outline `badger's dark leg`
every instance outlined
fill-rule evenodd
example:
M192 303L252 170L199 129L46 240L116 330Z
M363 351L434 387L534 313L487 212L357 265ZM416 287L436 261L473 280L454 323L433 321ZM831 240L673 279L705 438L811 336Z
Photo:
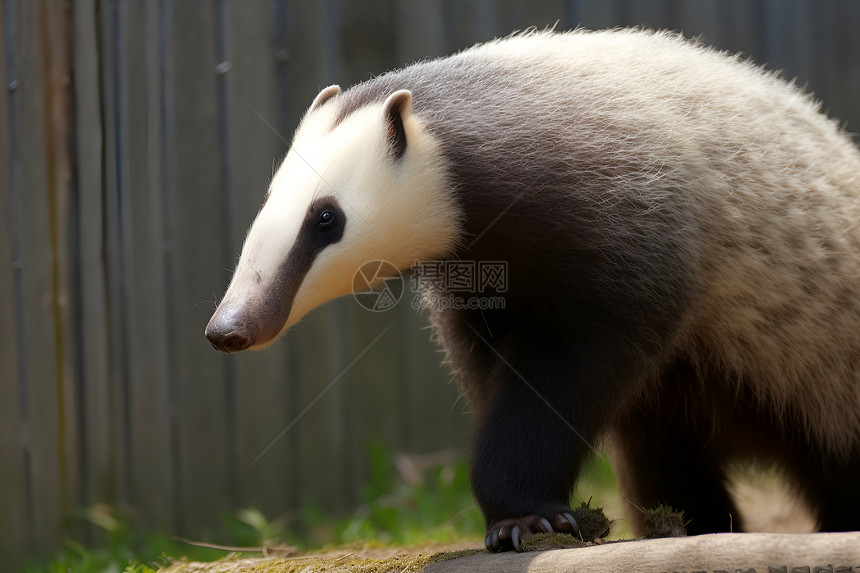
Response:
M809 460L809 464L800 469L801 475L806 475L805 484L809 499L813 500L813 507L818 507L819 531L860 531L860 489L857 481L860 474L860 454L855 450L851 455L840 459L825 453L821 458Z
M794 429L793 447L782 454L781 461L787 469L812 509L817 513L819 531L860 531L860 488L857 483L860 472L860 451L855 449L839 455L828 451L803 432L802 426L798 424Z
M721 426L727 422L714 416L731 416L737 396L726 397L720 390L722 381L718 379L701 381L687 364L679 364L664 375L660 385L661 394L653 392L622 417L613 432L615 464L622 496L637 507L629 510L634 531L643 534L641 509L654 509L662 503L683 512L688 520L687 530L690 535L743 530L739 515L728 492L724 464L727 451Z
M644 534L641 509L653 509L663 504L683 512L688 520L687 531L689 535L743 530L739 515L726 488L726 478L722 467L723 457L703 445L708 442L687 427L665 424L658 414L636 413L616 430L614 440L617 471L622 497L636 506L628 511L633 528L637 534Z
M568 503L571 491L583 460L588 455L601 418L612 399L609 385L587 384L582 366L586 360L583 351L529 331L527 336L503 345L504 337L482 338L480 344L499 343L492 366L484 375L483 386L490 392L477 406L477 429L472 467L472 483L475 496L484 514L488 530L486 543L489 550L519 549L521 540L535 533L553 530L579 534Z

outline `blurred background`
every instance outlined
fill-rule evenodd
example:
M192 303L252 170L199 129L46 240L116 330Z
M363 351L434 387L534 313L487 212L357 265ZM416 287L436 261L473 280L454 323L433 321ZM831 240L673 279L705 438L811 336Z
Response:
M860 130L860 2L853 0L414 0L76 0L2 0L0 14L0 324L0 554L10 562L56 550L68 538L87 540L96 535L77 518L101 507L124 508L138 525L187 536L209 536L220 520L244 507L297 522L303 514L343 515L383 493L377 486L434 466L460 473L470 425L469 409L431 342L423 320L404 301L388 312L369 312L348 297L317 310L266 352L227 356L216 353L203 337L204 326L227 285L245 234L302 114L320 88L336 82L345 87L412 61L442 55L531 26L556 28L638 26L676 30L798 78L850 132ZM442 483L463 483L457 503L480 526L464 478L440 473Z

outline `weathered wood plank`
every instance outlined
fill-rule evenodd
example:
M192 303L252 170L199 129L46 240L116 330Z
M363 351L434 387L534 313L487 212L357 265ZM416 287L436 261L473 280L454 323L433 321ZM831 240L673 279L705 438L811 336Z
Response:
M722 34L716 47L735 53L740 53L745 57L752 58L761 64L758 53L762 31L760 3L754 3L743 0L723 0L720 4Z
M439 0L434 1L400 3L397 12L397 59L403 65L424 59L448 55L449 49L446 43L444 15Z
M781 70L787 79L798 77L808 81L816 74L812 64L813 45L812 40L812 30L805 8L808 4L803 0L787 0L783 1L765 0L763 17L765 29L763 57L770 69Z
M860 2L834 2L817 4L816 8L823 11L822 35L816 40L824 46L826 51L822 54L822 67L826 69L826 77L820 80L826 111L843 122L847 131L855 136L855 143L860 143L857 134L860 134L860 34L855 33L860 22Z
M114 502L117 476L111 440L113 429L112 404L110 398L108 316L105 261L103 257L105 246L102 231L105 215L103 202L102 153L103 147L97 41L99 31L94 0L83 0L74 4L74 72L76 131L75 135L77 210L69 215L77 220L78 228L78 293L75 298L80 320L76 352L80 367L78 410L82 426L81 458L84 487L82 503L87 504L99 501Z
M657 29L677 29L676 14L672 0L651 0L647 2L638 2L634 0L616 0L620 8L619 21L614 25L634 26Z
M229 504L229 483L232 470L224 454L230 439L225 418L229 412L227 401L234 380L230 374L229 357L215 355L202 333L211 313L212 292L223 282L221 240L226 230L223 223L224 199L222 174L217 163L221 160L217 92L216 7L178 2L173 5L173 76L175 115L175 191L166 207L175 217L176 225L173 229L175 274L172 288L175 304L169 326L175 333L177 402L170 405L178 410L181 456L179 493L184 529L195 532L217 521L220 510Z
M72 18L71 5L64 3L44 3L40 25L44 55L45 79L47 91L45 107L48 124L46 132L49 234L51 253L51 308L57 366L56 392L58 413L58 461L60 468L61 492L60 512L65 517L81 505L82 479L81 473L78 396L77 361L74 354L75 324L76 315L71 306L74 268L77 260L77 245L73 237L74 224L70 209L73 200L72 161ZM80 533L80 528L75 524L66 531Z
M108 378L107 393L107 423L110 429L108 448L111 453L112 470L116 476L114 500L125 502L129 500L129 486L131 479L131 456L129 420L130 400L129 394L128 331L129 278L124 271L129 258L127 233L129 225L128 212L127 118L124 75L126 71L121 66L121 47L127 24L123 14L127 6L125 2L99 4L97 12L101 66L99 72L104 140L102 173L103 177L102 200L104 253L106 276Z
M232 128L232 186L234 198L228 248L223 263L224 269L231 269L238 257L246 233L264 198L272 173L286 152L292 128L280 128L285 111L278 106L278 71L286 62L283 52L279 58L276 43L278 27L287 23L272 21L271 1L256 0L231 5L231 42L226 57L232 65L227 77L232 99L226 112ZM235 422L236 463L238 507L258 507L272 518L295 508L297 479L293 470L297 460L291 459L286 448L290 441L279 440L274 449L255 464L253 459L290 423L289 414L290 367L288 361L293 339L287 339L264 352L231 357L236 366ZM224 272L220 289L225 288L230 274Z
M48 157L48 107L46 58L47 33L43 28L41 6L36 3L19 3L14 24L16 29L15 45L17 81L15 118L18 128L18 152L14 158L16 177L13 200L12 232L17 234L20 260L20 292L15 303L20 305L19 343L22 347L19 375L22 382L22 445L28 460L28 477L33 506L29 508L33 535L30 551L39 553L58 547L61 531L63 496L67 475L63 460L60 421L63 415L59 398L62 388L59 375L55 325L50 210L50 163Z
M126 312L129 408L127 413L128 443L131 449L129 475L129 499L139 510L143 521L151 526L166 527L175 524L175 499L169 397L172 374L169 370L168 349L170 328L166 310L166 282L163 261L164 251L163 160L162 149L165 144L162 121L163 91L162 53L165 31L161 27L164 5L157 3L127 2L121 16L125 21L122 42L118 47L118 67L122 72L126 140L124 160L128 175L124 193L126 251L121 265L128 289Z
M0 234L0 328L0 340L5 341L0 347L0 461L0 554L8 556L10 568L19 565L28 554L29 535L33 533L29 519L32 508L27 506L32 501L29 489L26 453L22 446L21 426L22 422L19 362L22 341L19 337L20 322L17 314L16 301L17 228L13 225L3 225ZM12 199L17 187L18 119L16 112L17 102L15 83L18 79L14 63L17 57L13 26L15 22L13 10L0 9L0 29L4 33L0 45L0 78L2 85L0 92L0 174L0 222L12 221L15 208ZM13 62L13 66L6 67L7 59Z
M720 46L722 43L723 21L721 17L721 0L702 0L694 4L685 1L677 5L676 30L683 33L686 37L696 37L706 44Z
M602 29L620 25L621 9L617 0L608 1L604 0L580 0L578 9L580 24L584 27L591 29Z
M429 453L441 449L452 448L466 452L471 428L471 406L464 397L449 368L443 364L445 353L431 339L431 332L426 318L411 308L411 300L404 300L398 310L402 322L408 327L403 358L404 369L400 376L406 389L405 403L402 408L407 424L405 448L414 453ZM414 296L410 291L405 296Z

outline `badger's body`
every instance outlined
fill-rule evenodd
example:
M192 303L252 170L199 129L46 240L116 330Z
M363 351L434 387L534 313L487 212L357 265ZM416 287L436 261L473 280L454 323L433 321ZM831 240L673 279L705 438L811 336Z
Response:
M687 511L692 532L726 531L739 517L726 490L724 469L729 460L757 459L781 465L817 513L821 530L860 529L860 173L860 150L799 90L753 66L670 35L635 31L524 34L382 75L342 93L333 87L321 92L298 129L292 149L273 182L267 202L249 234L232 285L206 331L217 348L230 351L266 344L316 304L348 292L354 270L367 260L384 259L405 270L417 260L507 261L508 277L504 310L432 310L430 320L476 413L472 487L488 522L488 548L519 547L520 538L549 527L572 531L567 499L584 458L601 435L612 437L623 496L640 507L666 503ZM320 240L317 218L327 204L342 228Z

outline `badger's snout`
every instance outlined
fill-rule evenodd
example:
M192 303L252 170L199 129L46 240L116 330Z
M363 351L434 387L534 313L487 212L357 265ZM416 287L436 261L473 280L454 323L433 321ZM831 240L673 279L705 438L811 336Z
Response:
M256 341L256 336L246 321L237 320L236 313L224 313L220 307L210 320L205 330L205 335L215 349L221 352L231 353L241 351L252 347Z

